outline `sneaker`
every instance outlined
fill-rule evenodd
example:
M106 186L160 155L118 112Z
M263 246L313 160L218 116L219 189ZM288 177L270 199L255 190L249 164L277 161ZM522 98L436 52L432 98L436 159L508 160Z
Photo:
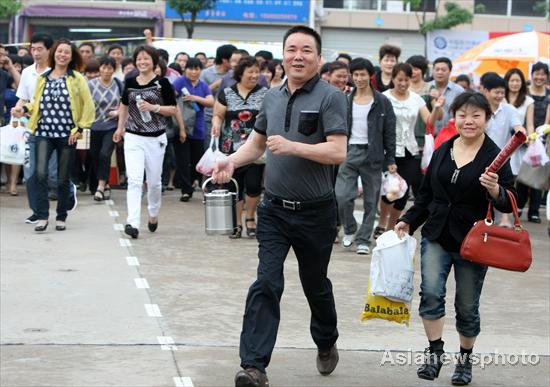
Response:
M76 185L71 183L72 187L72 192L70 192L70 195L68 207L68 211L74 211L77 207L78 202L77 201L77 189Z
M339 358L338 351L335 343L329 350L318 350L318 355L316 361L317 368L320 374L325 375L325 376L331 374L338 364Z
M180 196L180 201L183 202L188 202L190 199L191 197L192 196L186 193L184 194L182 194L181 198Z
M269 383L268 379L265 373L262 372L256 368L252 367L249 367L245 369L238 371L235 377L235 387L268 387Z
M39 219L37 215L33 214L32 215L25 219L25 223L28 224L37 224Z
M360 244L357 246L356 253L362 255L366 255L370 253L370 249L368 245L364 244Z
M353 243L355 238L355 234L344 234L344 236L342 240L342 245L345 249L346 248L350 247Z

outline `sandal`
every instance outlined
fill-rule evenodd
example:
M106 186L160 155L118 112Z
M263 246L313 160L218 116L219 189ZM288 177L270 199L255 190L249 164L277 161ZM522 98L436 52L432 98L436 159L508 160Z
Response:
M242 236L242 225L238 225L233 234L228 236L231 239L240 239Z
M110 186L106 186L104 189L104 200L110 200L111 194L111 190Z
M255 238L256 236L256 227L248 227L248 223L254 223L255 225L255 218L247 218L245 219L246 227L246 233L249 238Z
M94 195L94 201L96 201L100 202L104 200L105 200L105 198L104 191L102 191L99 189L97 189Z
M373 239L375 240L386 231L386 229L381 227L379 227L377 226L374 231L373 234Z

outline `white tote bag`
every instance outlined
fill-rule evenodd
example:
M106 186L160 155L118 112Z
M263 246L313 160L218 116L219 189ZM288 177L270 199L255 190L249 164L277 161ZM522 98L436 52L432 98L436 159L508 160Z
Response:
M373 250L370 273L371 293L377 296L382 296L394 301L411 303L413 295L414 257L416 246L416 239L407 235L401 240L394 231L387 231L376 239L376 246Z
M21 122L15 120L9 124L0 128L0 162L2 163L14 165L23 165L25 161L25 153L26 133L27 129L23 126Z

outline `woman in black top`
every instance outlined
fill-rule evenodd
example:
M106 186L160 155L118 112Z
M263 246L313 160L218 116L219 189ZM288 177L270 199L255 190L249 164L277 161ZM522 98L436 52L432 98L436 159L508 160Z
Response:
M461 356L452 377L453 385L467 385L471 380L471 353L476 338L480 331L479 300L487 267L467 261L459 255L461 242L475 222L485 217L490 199L500 212L511 212L512 207L505 190L515 193L512 174L509 162L497 173L486 173L486 169L500 151L496 145L484 132L491 115L491 108L485 97L477 93L466 92L456 97L451 107L459 134L441 146L434 154L413 207L403 216L395 227L395 231L402 237L405 233L413 234L416 229L423 224L421 247L421 297L419 310L429 342L429 356L417 372L419 378L432 380L438 376L442 364L443 346L442 336L444 323L446 283L451 267L454 266L456 285L455 305L456 315L456 328L459 334Z
M142 188L145 169L147 181L147 193L149 220L148 225L149 231L154 232L158 225L158 215L161 204L161 179L163 160L167 144L166 129L169 123L168 116L173 116L177 113L175 94L168 80L157 76L154 71L159 62L157 51L152 46L141 46L135 49L133 56L134 63L139 72L137 76L126 80L119 110L119 116L118 127L113 136L113 141L118 143L124 135L124 153L128 178L127 200L128 214L125 233L136 239L139 233Z
M222 152L228 155L233 153L246 142L253 130L255 121L261 107L263 100L268 89L259 85L260 68L258 63L254 57L242 57L234 72L234 79L238 82L231 87L221 90L214 108L214 114L212 122L212 137L219 137L219 147ZM243 206L243 191L246 191L247 212L245 221L248 237L255 237L255 210L261 194L263 178L264 164L252 164L237 169L233 175L239 186L239 195L237 207L237 229L234 234L229 237L233 239L240 238L242 234L242 222L241 217Z

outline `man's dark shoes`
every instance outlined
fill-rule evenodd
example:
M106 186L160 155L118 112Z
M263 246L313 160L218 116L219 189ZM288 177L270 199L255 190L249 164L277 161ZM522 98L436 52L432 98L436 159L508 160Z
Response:
M186 193L185 193L180 197L180 201L183 202L187 202L191 199L191 195Z
M325 376L331 374L337 366L339 359L338 351L335 343L329 350L318 350L318 353L316 361L317 368L320 374L325 375Z
M34 224L38 223L39 219L37 215L33 214L32 215L25 219L25 223L28 224Z
M455 370L453 374L451 379L452 385L458 386L462 386L467 385L471 382L472 378L472 365L470 357L466 355L461 354L456 365Z
M541 222L541 218L537 215L531 215L533 216L528 216L528 221L534 223L540 224Z
M125 226L124 233L130 236L134 239L137 239L139 234L139 230L138 229L133 227L129 224L126 224Z
M419 367L417 371L417 374L419 378L427 380L433 380L439 376L440 371L443 364L441 360L441 355L439 355L430 350L430 348L426 348L425 352L426 354L426 358L424 364Z
M267 375L256 368L252 367L248 367L246 369L238 371L235 377L235 387L268 387L269 383Z

